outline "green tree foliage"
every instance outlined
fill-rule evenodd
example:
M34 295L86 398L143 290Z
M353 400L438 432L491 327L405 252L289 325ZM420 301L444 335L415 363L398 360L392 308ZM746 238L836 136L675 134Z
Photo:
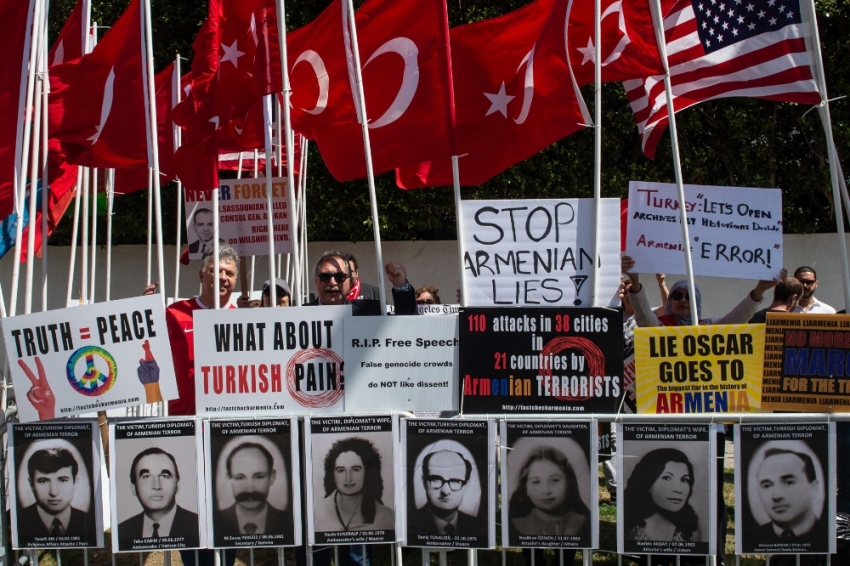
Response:
M678 114L679 143L685 183L753 187L777 187L782 188L786 233L834 232L835 220L825 140L818 112L799 105L747 99L727 99L704 103ZM587 197L593 194L593 130L588 128L558 142L478 187L463 188L464 199ZM602 195L608 197L626 198L630 180L674 182L669 134L664 136L652 161L643 156L636 126L621 84L606 84L603 88L603 116ZM308 174L308 231L310 240L372 240L372 221L366 180L337 183L325 168L315 144L310 146ZM376 177L381 235L386 240L449 239L456 237L454 197L451 187L405 191L396 188L394 174L390 173ZM831 102L834 137L840 156L850 145L850 123L846 96L850 78L850 3L846 0L818 0L817 9L824 65ZM154 47L157 70L167 65L178 54L192 56L191 44L206 15L206 2L199 0L152 0ZM115 243L138 244L146 242L147 195L144 191L115 199ZM451 27L503 14L526 3L522 0L447 0ZM317 17L328 1L292 0L286 2L288 29L295 29ZM165 242L174 242L176 228L175 185L163 189ZM113 23L128 3L93 0L92 19L103 25ZM75 0L52 0L50 18L51 40L56 38ZM66 218L52 243L67 244L70 237L70 221ZM593 86L582 90L588 106L593 115Z

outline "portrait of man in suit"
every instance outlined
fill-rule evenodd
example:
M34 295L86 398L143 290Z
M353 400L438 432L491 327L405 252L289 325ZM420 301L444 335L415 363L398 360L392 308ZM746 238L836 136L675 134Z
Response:
M230 506L216 511L214 517L214 532L217 545L223 545L223 537L230 536L291 533L293 528L291 516L284 510L275 508L268 501L271 486L278 481L284 481L284 474L278 474L274 467L274 458L268 449L260 443L247 441L233 448L226 459L227 480L235 502Z
M487 533L487 519L482 519L466 514L459 509L464 500L473 469L472 463L461 453L450 449L444 449L428 453L422 461L422 478L427 500L425 505L411 514L409 525L410 530L425 535L472 536L485 537Z
M118 525L118 535L121 540L136 539L152 539L172 537L198 537L199 522L197 514L177 505L176 496L179 490L180 473L174 456L158 447L152 447L144 450L136 455L130 468L131 491L143 508L143 512L129 518Z
M203 254L204 250L213 248L214 222L212 209L204 208L198 208L194 213L192 219L192 227L198 239L190 243L188 250L190 254ZM224 239L219 239L220 244L225 244Z
M53 447L34 451L27 462L28 482L36 502L30 506L20 509L17 516L19 545L26 546L36 538L49 537L80 537L81 543L96 538L95 525L95 517L93 512L85 512L72 506L80 470L78 462L69 450L59 447Z

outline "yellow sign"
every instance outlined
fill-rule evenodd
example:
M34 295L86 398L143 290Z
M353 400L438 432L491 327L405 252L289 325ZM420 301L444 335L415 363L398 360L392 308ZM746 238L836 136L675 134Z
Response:
M767 313L763 394L763 409L768 410L819 412L850 412L850 315Z
M761 404L761 389L764 349L764 324L744 324L740 325L716 325L639 328L635 329L635 361L637 408L639 413L661 414L666 413L713 413L744 412L758 410Z

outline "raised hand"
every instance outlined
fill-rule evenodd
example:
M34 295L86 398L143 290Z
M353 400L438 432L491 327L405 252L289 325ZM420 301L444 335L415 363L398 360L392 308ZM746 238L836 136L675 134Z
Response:
M26 393L27 398L39 414L39 420L46 420L55 418L55 398L49 383L47 379L43 365L39 357L35 357L35 363L37 371L37 377L22 359L17 360L19 365L33 385Z

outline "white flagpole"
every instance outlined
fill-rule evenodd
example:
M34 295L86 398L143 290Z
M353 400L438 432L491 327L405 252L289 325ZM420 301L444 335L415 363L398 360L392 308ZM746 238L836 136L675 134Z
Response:
M290 100L291 90L289 81L288 56L286 37L285 11L284 0L275 0L279 39L279 48L281 63L281 68L283 101L282 105L283 115L283 132L282 139L284 140L287 159L287 179L288 209L290 213L290 232L293 253L291 257L295 257L295 252L298 248L298 234L292 219L295 201L294 197L295 191L294 172L292 166L294 153L290 111ZM301 271L299 263L295 258L295 279L299 281ZM294 291L295 306L301 306L301 294ZM381 281L383 284L383 274L381 270Z
M66 298L63 308L67 307L71 300L73 289L73 281L75 269L76 257L78 243L81 197L82 167L77 166L77 179L75 187L74 210L74 215L72 227L71 248L70 252Z
M213 247L214 252L213 257L214 305L214 309L218 309L222 306L220 303L219 289L220 259L219 224L219 188L217 187L212 190L213 220L214 224ZM205 269L205 264L201 266Z
M307 173L309 141L301 134L301 162L299 184L300 182L301 208L298 218L301 228L301 235L300 264L306 267L302 271L302 275L298 281L298 289L300 295L306 297L305 291L309 288L309 274L308 237L306 217L306 206L307 196L306 192L307 182Z
M343 0L343 26L348 22L351 38L351 49L354 60L354 68L356 80L355 106L359 109L359 114L364 144L365 162L369 189L376 257L379 279L379 287L381 303L381 316L387 316L386 307L387 303L379 220L376 198L376 194L372 162L370 138L362 77L358 42L353 4L350 0ZM288 100L283 106L288 107Z
M91 260L90 283L90 289L89 296L92 303L96 302L95 292L96 288L96 262L97 240L97 216L98 170L97 168L92 168L92 190L91 194L92 202L91 229Z
M86 166L83 170L82 192L81 199L82 205L81 228L81 252L80 295L82 304L88 304L88 298L88 236L89 224L88 226L89 203L89 179L90 169Z
M29 111L33 103L33 94L36 69L36 62L38 42L40 15L44 0L31 0L30 8L28 14L24 50L24 55L22 65L22 85L20 90L18 122L23 121L23 129L19 134L16 140L16 147L15 166L21 168L15 172L20 174L15 180L17 184L13 194L15 202L16 226L15 244L13 250L14 258L10 301L9 316L14 316L17 312L17 301L20 273L20 252L22 248L23 216L23 209L25 196L27 164L29 156L30 130L32 115ZM22 146L17 146L18 141Z
M115 169L106 169L107 180L106 193L107 194L106 241L106 270L105 293L105 301L109 302L111 298L112 249L112 227L115 186Z
M143 0L142 5L143 15L142 22L143 28L142 41L146 63L143 67L143 72L147 90L145 100L148 119L147 125L149 162L152 168L154 207L156 222L157 256L157 266L158 280L161 286L161 295L163 307L165 306L165 279L161 192L159 174L158 141L154 75L151 22L150 0Z
M42 34L42 58L43 64L42 79L42 119L43 123L41 144L44 149L42 153L42 219L41 223L42 239L41 249L42 253L41 263L42 273L42 286L41 290L42 300L42 311L46 311L48 307L47 287L48 279L48 250L47 246L49 226L48 218L49 212L49 201L50 191L48 175L48 103L49 99L48 95L50 90L49 83L49 68L47 44L47 20L45 16Z
M146 269L146 285L152 284L152 269L153 225L153 205L152 192L153 178L152 169L148 167L147 211L146 262L147 260Z
M177 300L180 295L179 291L180 275L181 239L182 233L181 229L184 222L182 209L183 197L182 182L177 177L177 210L175 262L175 268L174 299ZM173 90L172 107L174 107L182 100L181 69L180 57L177 53L175 60L175 65L173 85ZM175 152L180 146L182 142L182 129L172 123L172 127Z
M593 281L591 306L597 306L599 301L600 228L601 214L601 178L602 148L602 80L601 51L601 0L594 0L594 36L595 40L594 49L594 91L595 97L594 136L594 222L593 265Z
M654 22L654 28L659 51L665 72L664 77L664 82L672 149L674 171L677 189L686 273L690 297L697 297L694 278L685 200L683 181L678 143L676 120L674 108L663 21L660 0L654 0L650 5ZM693 326L699 326L699 313L695 304L691 316Z
M272 191L273 186L272 177L273 173L272 168L272 146L271 131L272 127L271 104L271 94L264 96L263 110L265 146L265 175L267 215L269 266L269 289L270 307L277 307L277 296L275 280L276 272L275 268L274 225L273 215L274 215Z

